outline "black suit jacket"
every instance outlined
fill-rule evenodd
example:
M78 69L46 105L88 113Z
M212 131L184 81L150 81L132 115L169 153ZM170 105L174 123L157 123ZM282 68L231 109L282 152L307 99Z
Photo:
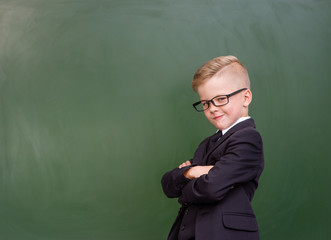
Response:
M254 193L258 185L258 181L264 167L263 145L261 137L255 128L254 120L250 118L234 126L223 136L217 141L215 146L207 152L207 147L210 137L206 139L200 144L191 160L192 166L197 165L215 165L207 174L192 180L187 179L183 174L190 167L176 168L166 173L162 178L162 185L164 193L171 198L178 197L178 201L182 206L170 232L168 238L172 240L178 239L178 234L180 230L182 219L187 208L194 207L196 212L196 218L192 224L195 224L195 240L217 240L221 239L228 240L254 240L259 239L259 235L257 223L251 204Z

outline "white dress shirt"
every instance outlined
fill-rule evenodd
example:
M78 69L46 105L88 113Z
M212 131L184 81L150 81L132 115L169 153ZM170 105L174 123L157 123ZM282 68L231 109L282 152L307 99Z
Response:
M226 129L222 130L222 134L224 135L227 131L237 124L241 122L250 118L250 116L246 117L243 117L239 118L236 122Z

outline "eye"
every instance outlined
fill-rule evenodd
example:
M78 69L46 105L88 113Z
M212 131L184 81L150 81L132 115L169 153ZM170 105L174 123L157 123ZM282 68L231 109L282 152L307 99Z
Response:
M217 97L213 100L216 101L218 103L222 103L227 101L227 97L225 96L220 96L218 97Z
M204 101L202 102L201 103L203 107L208 107L208 105L209 105L207 101Z

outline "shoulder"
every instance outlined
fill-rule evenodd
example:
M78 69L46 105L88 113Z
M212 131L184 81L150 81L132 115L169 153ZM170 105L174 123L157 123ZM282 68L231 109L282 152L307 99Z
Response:
M254 121L253 119L249 119L233 127L228 133L227 140L231 142L233 141L238 142L248 142L255 143L261 145L262 145L262 138L260 134L256 128L255 127Z
M257 138L255 137L261 138L261 136L257 129L254 127L249 126L249 127L242 128L237 130L238 131L234 131L231 135L233 137L250 137Z

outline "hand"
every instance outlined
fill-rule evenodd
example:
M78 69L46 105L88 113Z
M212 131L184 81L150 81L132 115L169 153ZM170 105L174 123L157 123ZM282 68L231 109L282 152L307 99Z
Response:
M181 168L186 166L190 166L191 164L191 162L189 161L187 161L183 163L178 167Z
M210 169L214 167L213 165L208 165L210 166L196 166L191 168L187 170L184 174L185 177L191 180L195 178L199 178L201 175L208 174L210 170Z

